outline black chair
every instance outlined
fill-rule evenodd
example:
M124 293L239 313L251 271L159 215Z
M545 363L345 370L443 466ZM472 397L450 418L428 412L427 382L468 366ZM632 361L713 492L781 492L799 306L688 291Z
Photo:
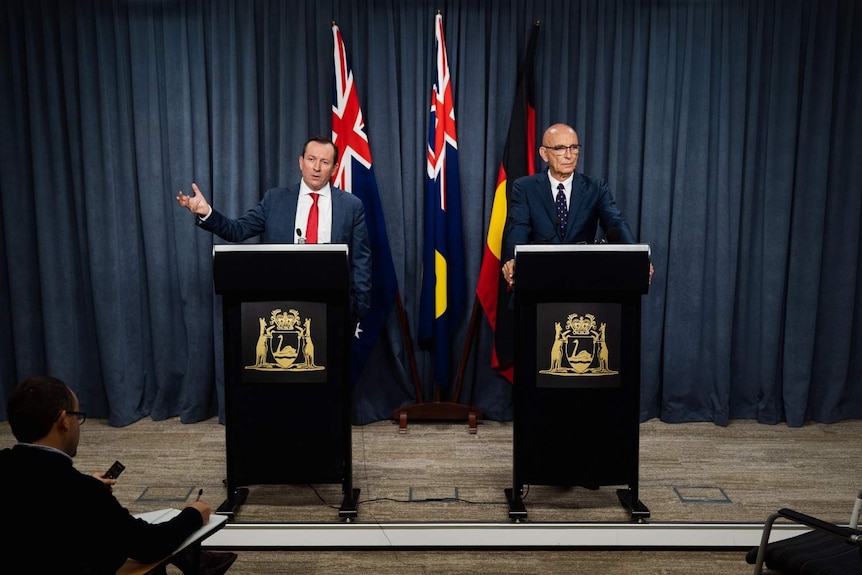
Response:
M858 528L859 513L862 508L862 490L856 499L848 526L835 525L797 511L784 508L769 516L764 528L760 546L749 551L745 558L747 562L754 565L754 575L761 575L765 564L769 572L784 575L862 575L862 532ZM772 527L776 520L782 517L796 523L812 527L811 531L782 540L770 543L769 539Z

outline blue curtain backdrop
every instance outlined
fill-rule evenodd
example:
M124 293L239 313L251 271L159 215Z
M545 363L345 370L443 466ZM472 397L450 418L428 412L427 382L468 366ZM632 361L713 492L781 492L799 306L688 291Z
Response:
M584 147L578 170L607 178L637 237L651 246L657 275L643 303L642 419L727 422L737 418L797 425L862 417L862 105L862 4L854 0L500 0L426 0L188 1L5 0L0 12L0 406L18 381L31 374L48 372L70 382L88 414L120 427L145 417L195 422L224 412L219 298L212 292L212 237L196 228L189 213L175 205L175 194L197 182L218 209L235 217L255 204L267 188L299 181L297 158L307 136L331 132L332 20L345 32L363 107L407 324L416 342L421 271L425 147L434 47L434 14L442 10L458 123L466 277L457 279L474 295L518 69L533 21L542 22L536 60L538 126L564 121L578 129ZM393 409L416 401L406 345L395 312L355 391L354 422L363 423L391 417ZM489 368L491 333L482 319L469 346L460 401L481 408L490 419L511 419L511 387ZM426 399L432 396L432 357L416 348L417 369ZM468 312L452 345L457 359L468 337Z

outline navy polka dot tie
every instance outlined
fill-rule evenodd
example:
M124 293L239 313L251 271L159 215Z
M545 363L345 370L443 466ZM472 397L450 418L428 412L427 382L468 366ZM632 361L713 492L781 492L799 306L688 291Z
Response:
M564 238L566 228L568 211L566 198L564 192L564 188L563 184L559 184L557 189L556 202L556 209L559 222L559 230L558 232L561 239Z

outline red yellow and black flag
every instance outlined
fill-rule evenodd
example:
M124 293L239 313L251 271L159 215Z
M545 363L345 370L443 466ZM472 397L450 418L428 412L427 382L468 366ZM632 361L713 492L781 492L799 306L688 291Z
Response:
M534 69L535 53L539 30L538 20L532 30L527 46L526 54L517 77L516 94L508 133L493 200L490 223L476 293L479 301L494 333L494 344L492 350L492 367L508 380L513 382L513 313L508 307L509 300L508 285L501 275L501 261L503 234L507 215L508 191L516 178L535 173L536 143Z

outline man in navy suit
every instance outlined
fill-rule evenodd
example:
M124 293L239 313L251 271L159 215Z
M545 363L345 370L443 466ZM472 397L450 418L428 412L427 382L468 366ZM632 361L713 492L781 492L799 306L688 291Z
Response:
M544 133L539 153L548 166L547 172L519 178L514 182L509 201L504 245L502 273L509 285L513 285L515 276L514 261L515 246L527 244L574 244L595 242L598 224L613 243L635 243L634 236L616 204L606 180L594 178L575 172L579 157L580 147L578 135L572 127L564 124L553 124Z
M307 141L299 158L299 165L302 177L298 186L269 189L258 204L237 219L228 218L212 208L196 184L192 183L193 195L187 196L181 190L177 196L177 203L197 215L197 225L230 242L239 242L261 234L264 243L294 243L316 234L316 243L348 244L351 270L351 312L355 320L362 319L370 304L371 278L371 252L362 201L354 195L330 186L329 182L338 165L338 149L332 141L324 136L316 136ZM307 229L311 209L317 209L319 213L317 231Z
M7 495L3 510L12 522L4 537L4 560L24 573L114 574L129 557L142 562L157 562L171 554L184 540L209 521L211 506L200 500L187 504L177 516L163 523L152 524L131 515L112 494L111 487L116 481L98 473L91 476L82 473L73 466L80 439L80 427L86 419L75 393L62 381L50 376L32 376L20 383L9 397L6 408L9 424L18 444L0 451L0 489ZM223 574L236 558L236 554L215 554L203 551L208 557L229 556L219 567L195 572Z

